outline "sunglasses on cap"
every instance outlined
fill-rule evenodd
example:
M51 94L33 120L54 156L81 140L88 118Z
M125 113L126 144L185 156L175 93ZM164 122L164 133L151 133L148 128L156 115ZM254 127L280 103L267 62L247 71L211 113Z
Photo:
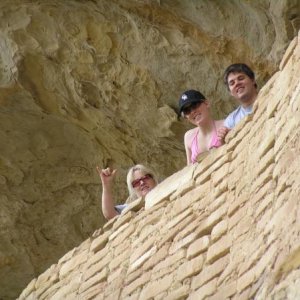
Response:
M145 181L153 178L151 174L147 174L142 177L133 181L132 183L132 187L135 188L139 186L140 186L141 182L145 182Z
M200 102L196 102L192 103L189 105L183 108L182 111L183 115L185 116L189 115L192 111L199 107L204 101L198 101Z

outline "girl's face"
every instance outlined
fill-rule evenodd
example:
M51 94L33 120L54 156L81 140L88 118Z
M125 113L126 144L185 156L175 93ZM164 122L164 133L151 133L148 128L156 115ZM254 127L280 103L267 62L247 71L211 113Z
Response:
M156 186L156 183L153 178L151 174L145 174L139 170L135 170L137 171L134 171L133 176L132 185L138 197L144 196Z
M203 102L195 103L193 104L189 107L184 110L183 111L185 118L187 118L188 121L197 126L200 126L206 123L211 118L210 113L209 104L207 100L206 100Z

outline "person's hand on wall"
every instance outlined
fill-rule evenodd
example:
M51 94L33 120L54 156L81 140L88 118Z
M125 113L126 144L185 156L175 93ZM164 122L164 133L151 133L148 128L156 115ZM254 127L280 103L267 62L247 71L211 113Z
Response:
M217 136L219 141L223 144L225 143L225 138L228 133L230 130L230 129L224 126L220 127L217 131Z

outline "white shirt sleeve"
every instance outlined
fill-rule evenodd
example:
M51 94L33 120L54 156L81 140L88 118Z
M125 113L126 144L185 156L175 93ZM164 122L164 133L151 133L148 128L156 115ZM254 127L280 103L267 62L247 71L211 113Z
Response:
M224 122L224 126L230 129L232 129L235 125L233 115L233 113L230 113L227 117Z

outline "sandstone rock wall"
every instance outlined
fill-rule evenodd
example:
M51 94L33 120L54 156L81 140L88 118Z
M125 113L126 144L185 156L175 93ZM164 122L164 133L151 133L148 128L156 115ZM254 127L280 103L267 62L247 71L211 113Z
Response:
M244 119L230 134L226 145L211 152L195 165L187 167L169 177L147 195L144 203L142 199L137 200L120 216L112 220L79 246L66 254L55 264L28 285L19 299L169 299L262 299L300 299L300 259L299 228L300 206L299 202L300 186L300 82L299 78L300 62L300 32L290 45L281 62L280 68L260 91L253 114Z
M197 88L210 98L214 115L220 119L235 107L221 81L224 68L233 62L244 61L256 70L260 87L274 73L287 46L299 29L299 0L268 1L205 1L75 0L62 1L58 0L0 0L0 222L0 299L14 299L31 279L43 272L62 255L82 242L104 223L100 208L101 187L95 169L96 164L119 168L115 194L118 203L126 198L125 173L133 163L142 163L152 166L163 179L185 166L183 133L188 126L177 118L175 110L179 94L187 88Z

